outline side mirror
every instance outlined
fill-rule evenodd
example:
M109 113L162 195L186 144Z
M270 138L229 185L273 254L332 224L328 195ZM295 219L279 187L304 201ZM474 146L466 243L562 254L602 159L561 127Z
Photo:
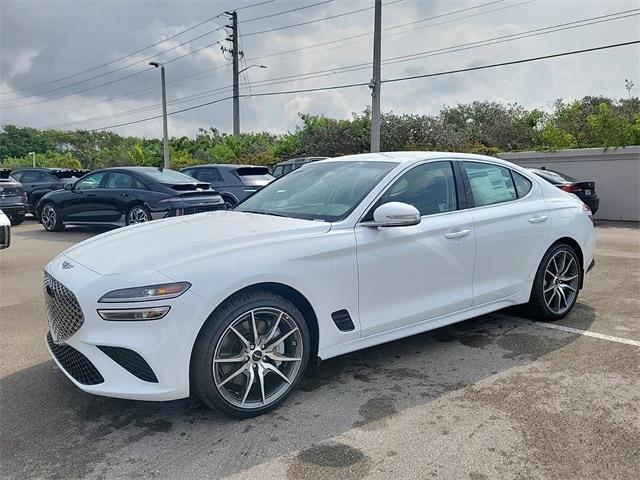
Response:
M418 225L421 221L421 216L419 211L413 206L405 203L397 202L389 202L376 208L373 214L375 220L361 223L362 226L371 227L396 227Z
M64 185L64 189L67 190L72 191L74 188L74 183L67 183Z

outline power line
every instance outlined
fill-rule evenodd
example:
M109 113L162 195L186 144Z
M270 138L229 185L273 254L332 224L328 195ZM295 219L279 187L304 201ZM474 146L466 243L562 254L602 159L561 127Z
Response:
M49 81L9 92L1 92L0 95L4 95L19 92L31 90L40 87L45 86L64 80L72 78L97 70L101 68L118 62L121 60L128 58L173 39L187 32L195 29L219 17L222 13L220 14L210 17L175 34L123 56L117 58L91 68ZM241 10L251 8L270 3L272 3L277 0L266 0L256 3L236 8L236 10Z
M566 23L531 30L482 40L418 53L405 56L393 57L384 61L383 64L392 64L416 59L418 54L422 58L450 53L518 40L534 36L544 35L561 31L619 19L637 15L637 13L612 18L611 17L627 11L614 14L603 15ZM370 63L362 63L353 65L297 74L265 79L260 81L254 82L254 86L264 87L297 81L308 80L330 75L348 73L369 68ZM74 122L70 124L85 123L95 120L106 119L158 108L160 104L90 119ZM168 103L174 104L209 96L229 87L224 87L191 95ZM249 84L249 94L245 97L251 98L251 89ZM599 20L588 23L583 23L594 19ZM582 25L575 25L581 21ZM248 85L246 81L244 85Z
M329 16L307 21L264 30L252 32L243 35L246 37L253 36L282 30L306 25L342 17L365 11L372 10L374 7L367 7L353 10L339 14ZM385 6L390 6L406 0L394 0L389 2L385 3Z
M312 4L283 11L248 19L243 21L243 23L247 23L286 14L303 10L317 6L333 2L335 0L326 0L318 2ZM238 8L234 10L239 10Z
M16 105L2 106L1 105L0 110L4 110L18 108L32 105L47 102L97 89L150 71L154 69L153 67L149 67L142 70L93 86L77 91L66 93L60 95L31 102ZM217 44L221 43L222 39L209 44L181 55L172 59L162 62L167 64L183 58L187 56L192 55Z
M85 79L77 81L73 83L57 87L51 89L25 96L17 97L8 100L10 101L19 100L24 98L28 98L33 95L42 95L53 92L66 89L70 87L76 86L90 81L99 78L121 71L140 64L156 58L162 55L206 36L221 30L225 27L220 27L204 33L187 41L178 44L172 47L131 63L106 72L101 73ZM174 61L187 55L182 55L169 61ZM210 46L214 45L220 42L220 40L209 45ZM2 108L10 108L15 105L9 105ZM188 53L191 54L197 51L193 51Z
M388 80L383 80L382 83L388 83L406 81L422 78L426 78L473 71L495 68L561 57L598 51L632 45L640 43L640 40L625 42L565 52L498 63L447 71L393 78ZM353 88L363 86L367 86L368 82L355 83L304 89L270 92L264 92L251 94L255 97L268 96L274 96L342 89ZM173 115L189 111L225 101L233 98L229 96L223 98L185 108L168 113L168 115ZM114 125L92 129L88 131L95 131L102 130L135 124L144 122L162 117L162 115L155 116ZM244 93L243 97L248 96Z
M340 44L340 48L363 42L344 42L348 40L372 36L373 32L365 32L365 33L344 37L340 39L323 42L303 47L276 52L259 57L260 60L268 58L276 57L290 53L313 49L334 44ZM421 27L394 33L385 37L408 33L418 30L428 28L487 14L519 6L536 1L537 0L525 0L525 1L478 13L467 15ZM383 32L411 25L416 23L428 21L463 12L488 6L492 4L504 2L506 0L497 0L467 8L448 12L431 17L424 18L416 21L383 28ZM285 56L284 58L297 58L302 55ZM246 59L252 61L258 60L258 57Z

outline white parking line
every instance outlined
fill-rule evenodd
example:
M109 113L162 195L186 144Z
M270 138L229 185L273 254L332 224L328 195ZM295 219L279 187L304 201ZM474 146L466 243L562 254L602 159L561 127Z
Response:
M550 323L542 322L531 322L532 325L541 325L549 328L572 333L610 341L640 347L640 341L633 340L587 331L565 326Z

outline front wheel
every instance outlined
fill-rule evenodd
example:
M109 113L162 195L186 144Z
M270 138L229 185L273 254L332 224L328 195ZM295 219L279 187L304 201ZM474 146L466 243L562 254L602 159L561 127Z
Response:
M62 215L59 209L53 203L47 203L41 208L39 217L42 224L45 230L52 232L59 231L65 228L62 222Z
M302 377L308 362L310 346L309 333L305 322L299 310L287 299L267 291L255 291L239 295L228 301L208 320L198 337L193 352L191 370L191 382L194 393L208 406L237 417L252 417L274 409L290 395Z
M582 277L582 268L580 264L579 257L573 247L566 244L560 244L551 248L544 256L536 274L530 300L528 305L532 315L539 319L550 321L562 319L573 309L577 299Z

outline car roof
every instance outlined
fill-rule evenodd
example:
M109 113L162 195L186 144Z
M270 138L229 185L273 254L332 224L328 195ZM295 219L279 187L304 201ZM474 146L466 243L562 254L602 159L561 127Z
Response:
M277 163L275 166L292 164L299 163L302 161L307 161L307 162L323 160L323 159L327 159L330 157L318 156L308 156L306 157L299 157L290 159Z
M370 153L342 156L319 161L318 163L350 161L367 161L392 162L400 164L407 163L412 163L418 161L442 159L473 160L487 161L511 167L514 164L498 158L474 154L450 152L407 151L403 152L392 152Z
M234 164L200 164L202 165L197 165L186 167L180 170L191 168L197 168L210 167L230 169L247 168L261 168L263 169L268 167L260 165L235 164Z

